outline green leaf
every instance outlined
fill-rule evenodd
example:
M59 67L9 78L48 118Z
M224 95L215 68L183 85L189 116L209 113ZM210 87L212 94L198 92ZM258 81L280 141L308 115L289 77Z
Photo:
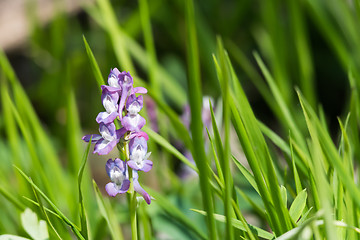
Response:
M46 223L43 219L38 221L37 215L28 208L21 214L21 219L22 225L26 232L35 240L42 240L49 239L49 236Z
M283 205L284 205L286 209L287 207L287 191L285 187L286 186L281 185L280 189L282 201L283 201Z
M192 0L185 0L186 23L187 37L186 41L188 74L188 81L189 101L191 113L191 121L190 126L192 137L192 155L199 170L199 177L202 197L202 201L204 208L209 214L206 218L209 239L216 239L216 231L215 222L213 218L213 199L211 187L209 181L209 175L208 160L205 153L203 131L203 125L201 113L202 111L202 91L201 87L200 64L197 37L194 4Z
M273 239L274 237L274 235L262 229L249 224L248 225L251 230L251 232L259 237L266 239ZM243 231L246 231L246 229L243 223L240 221L236 219L232 219L232 226ZM223 222L227 221L226 220L225 216L218 214L214 214L214 218L218 221ZM190 209L193 211L199 213L203 215L207 215L208 214L204 211L195 209Z
M297 222L299 218L302 214L303 210L304 210L306 205L307 195L306 189L304 189L297 195L290 207L289 212L289 213L291 217L294 222Z
M83 39L88 57L90 62L91 68L93 72L95 78L97 82L99 87L98 89L100 90L101 85L105 85L105 82L102 76L102 74L95 58L89 45L88 44L86 39L84 35L83 34Z

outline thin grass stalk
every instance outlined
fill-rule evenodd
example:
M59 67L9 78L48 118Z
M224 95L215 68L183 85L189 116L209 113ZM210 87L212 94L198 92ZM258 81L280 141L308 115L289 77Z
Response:
M230 70L227 65L226 62L225 52L224 51L222 42L220 38L218 38L218 46L220 61L221 73L221 77L220 81L222 88L223 110L224 121L225 129L225 139L223 149L223 168L225 187L223 190L225 194L224 199L224 204L226 220L226 237L230 240L234 238L234 235L232 225L231 197L232 193L232 178L230 170L230 108L229 104L230 98L229 90L230 76L231 78Z
M188 74L188 78L189 98L191 113L191 125L192 141L193 145L192 154L199 170L200 186L201 187L202 199L205 211L208 213L206 219L207 219L208 235L209 239L216 239L216 232L215 221L213 215L213 199L209 182L208 160L207 160L204 148L203 129L203 125L201 116L202 106L201 80L200 77L200 67L198 51L198 46L196 33L195 16L193 1L191 0L187 0L185 5L186 9L187 40L187 52Z

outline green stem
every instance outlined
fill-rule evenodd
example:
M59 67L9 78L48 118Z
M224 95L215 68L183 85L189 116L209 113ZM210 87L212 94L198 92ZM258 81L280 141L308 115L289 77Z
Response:
M128 197L130 216L131 230L132 240L137 240L138 238L137 233L136 214L136 207L137 203L136 198L136 193L133 188L133 185L131 185L129 195L128 193ZM132 171L130 171L129 173L129 177L131 180L132 176Z
M136 192L134 191L134 187L132 183L128 192L128 200L130 215L131 230L132 240L136 240L138 239L137 230L136 209L137 205L136 195ZM127 141L124 145L123 152L127 162L129 159L129 152L128 143ZM133 183L132 176L132 171L129 171L129 178Z

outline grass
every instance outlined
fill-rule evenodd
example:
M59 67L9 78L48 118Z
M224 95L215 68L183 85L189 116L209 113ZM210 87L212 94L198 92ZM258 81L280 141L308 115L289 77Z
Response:
M11 239L10 235L36 239L127 239L132 235L142 239L232 239L359 239L359 221L360 191L358 185L360 103L359 92L360 70L357 22L360 18L359 1L347 2L311 0L285 2L277 1L242 1L225 3L215 0L205 5L193 0L167 2L159 0L130 3L98 0L92 5L83 6L86 24L61 12L44 29L30 7L28 18L32 25L30 44L27 53L30 69L37 73L31 86L24 81L24 74L0 48L0 177L2 184L0 188L0 239ZM106 81L109 70L114 67L131 72L136 86L145 86L149 91L143 112L148 122L144 130L149 136L149 149L155 168L148 174L140 175L140 181L154 199L149 206L132 196L128 204L122 195L110 199L103 189L109 180L104 170L105 159L88 153L92 145L81 142L82 132L95 132L97 127L94 120L101 107L99 89ZM186 103L190 110L188 125L181 114ZM207 95L213 96L211 101L203 100ZM328 88L319 88L327 80ZM343 100L339 93L344 88Z

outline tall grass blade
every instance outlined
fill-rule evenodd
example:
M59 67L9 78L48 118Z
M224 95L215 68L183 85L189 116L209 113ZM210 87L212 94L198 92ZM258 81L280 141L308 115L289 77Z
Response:
M191 128L193 147L192 154L199 170L200 186L201 187L202 199L205 211L208 213L207 217L208 235L209 239L216 239L216 231L215 222L213 216L213 200L209 180L208 160L207 160L204 148L203 125L201 116L202 108L202 98L201 87L200 70L197 40L195 20L195 14L193 2L192 0L187 0L185 5L186 11L187 41L187 43L188 82L189 98L191 113Z

